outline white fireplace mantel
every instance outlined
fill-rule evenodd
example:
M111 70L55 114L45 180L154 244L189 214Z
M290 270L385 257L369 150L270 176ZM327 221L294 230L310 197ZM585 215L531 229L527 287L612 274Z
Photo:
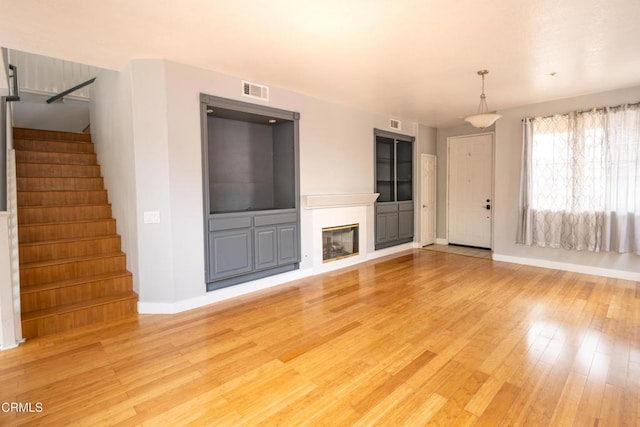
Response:
M301 196L302 206L305 209L317 209L341 207L354 206L363 206L372 205L378 197L380 193L356 193L354 194L328 194L306 195Z

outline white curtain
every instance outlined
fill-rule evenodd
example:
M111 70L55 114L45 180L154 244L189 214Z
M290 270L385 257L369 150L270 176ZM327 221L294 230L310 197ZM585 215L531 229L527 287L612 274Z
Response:
M640 254L640 109L638 104L541 118L523 119L523 148L518 243L535 246L580 250L630 252Z

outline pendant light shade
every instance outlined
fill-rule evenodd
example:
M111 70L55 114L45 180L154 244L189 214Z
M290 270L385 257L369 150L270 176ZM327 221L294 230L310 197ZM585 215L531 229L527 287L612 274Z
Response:
M481 70L476 73L481 76L482 80L482 92L480 98L480 103L478 109L478 113L467 117L464 120L469 123L473 126L477 128L483 129L492 125L500 118L502 117L502 115L489 112L484 91L484 78L487 73L488 75L488 70Z

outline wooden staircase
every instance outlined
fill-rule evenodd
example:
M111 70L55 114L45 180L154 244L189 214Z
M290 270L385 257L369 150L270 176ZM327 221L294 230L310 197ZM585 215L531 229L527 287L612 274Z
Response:
M30 338L63 331L90 324L116 319L136 312L137 296L132 289L132 275L127 271L125 254L121 250L120 236L116 234L116 226L89 134L59 132L14 128L16 158L22 325L23 337Z

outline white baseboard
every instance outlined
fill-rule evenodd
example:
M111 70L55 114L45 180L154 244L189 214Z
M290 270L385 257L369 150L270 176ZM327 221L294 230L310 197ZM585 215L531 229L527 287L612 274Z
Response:
M280 274L273 276L208 292L203 295L171 303L138 302L138 313L143 314L173 314L201 307L261 290L278 286L313 275L312 269L305 269Z
M640 273L628 271L610 269L585 265L565 263L541 259L518 257L493 253L492 258L493 260L539 267L568 271L601 276L634 281L640 281Z
M0 351L4 351L12 349L19 347L19 343L14 343L16 344L8 344L1 346L0 347Z
M435 243L441 245L448 245L448 240L446 239L440 238L436 238L436 239Z

